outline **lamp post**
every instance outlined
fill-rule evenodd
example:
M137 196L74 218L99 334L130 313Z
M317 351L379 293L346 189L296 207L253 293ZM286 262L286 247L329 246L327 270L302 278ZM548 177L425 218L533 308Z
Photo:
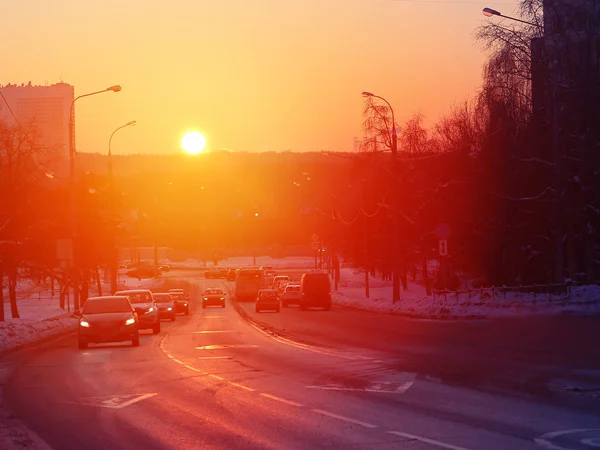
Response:
M564 201L562 192L563 186L563 181L562 164L560 152L560 109L558 103L559 73L557 50L555 46L554 52L549 51L548 46L546 46L546 56L553 55L549 62L550 68L550 77L552 78L551 107L552 111L551 124L552 135L551 137L555 174L554 174L556 197L555 251L555 255L554 274L555 282L560 283L564 282L564 258L563 235L563 205ZM503 15L498 11L487 7L482 10L483 15L487 17L496 16L533 26L543 30L542 25L509 16Z
M397 145L396 122L393 107L385 98L363 90L362 95L366 98L376 98L381 100L386 103L390 110L392 123L389 132L391 136L392 168L392 204L392 243L391 247L392 259L393 303L400 301L400 289L398 251L398 203L397 156L398 150Z
M75 157L76 155L74 129L74 104L78 99L110 91L115 92L121 91L121 85L114 85L102 90L84 94L74 98L70 105L69 114L69 149L70 171L70 230L73 252L71 256L70 279L73 290L74 306L74 311L79 311L79 274L75 258L76 252L77 218L76 192L75 175Z
M111 145L113 137L117 131L130 126L134 126L138 123L134 120L127 123L115 129L110 136L109 140L108 157L108 166L109 186L110 190L109 195L109 205L111 238L110 259L110 273L111 295L117 291L118 265L118 254L116 242L116 236L114 216L115 216L115 198L114 179L112 163L112 156Z

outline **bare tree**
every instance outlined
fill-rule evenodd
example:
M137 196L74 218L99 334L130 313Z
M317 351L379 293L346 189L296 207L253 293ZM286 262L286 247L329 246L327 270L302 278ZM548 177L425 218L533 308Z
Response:
M391 150L393 145L392 140L393 133L397 131L397 125L392 123L392 116L388 106L379 104L374 97L367 97L366 104L363 113L364 120L363 124L363 128L365 132L365 139L360 143L360 152L378 152L386 149Z
M429 141L427 130L424 128L422 123L424 118L423 114L419 112L414 114L406 123L401 132L400 139L402 149L411 156L417 156L423 153L427 150L427 145Z
M17 276L20 259L19 243L22 239L25 226L23 222L28 196L32 195L33 183L37 169L35 161L35 154L41 152L34 139L34 125L23 126L19 124L11 125L0 121L0 200L0 223L4 224L0 228L0 262L3 272L8 275L9 298L13 318L19 318L16 295Z

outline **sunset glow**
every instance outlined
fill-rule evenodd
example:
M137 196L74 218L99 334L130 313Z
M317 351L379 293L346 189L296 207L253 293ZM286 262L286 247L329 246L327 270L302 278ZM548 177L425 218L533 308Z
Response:
M191 154L197 154L203 151L206 145L206 139L201 133L196 131L192 131L185 134L181 140L181 146L186 153Z

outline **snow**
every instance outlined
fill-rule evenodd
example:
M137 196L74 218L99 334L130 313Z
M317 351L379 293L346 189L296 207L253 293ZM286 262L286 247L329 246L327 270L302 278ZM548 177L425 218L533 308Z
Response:
M573 287L568 295L554 295L511 292L504 293L501 289L477 289L469 291L450 292L446 295L427 296L425 288L420 283L408 282L408 290L401 290L399 302L392 303L392 291L391 282L370 277L370 296L366 299L364 272L353 269L341 269L338 291L332 291L333 301L339 304L360 309L385 313L393 313L422 318L487 318L531 315L580 314L600 314L600 287L594 285Z

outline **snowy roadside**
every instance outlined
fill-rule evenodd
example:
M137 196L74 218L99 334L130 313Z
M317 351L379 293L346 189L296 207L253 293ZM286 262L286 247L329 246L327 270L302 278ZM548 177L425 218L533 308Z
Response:
M370 296L366 299L364 273L351 269L342 269L341 278L337 291L332 292L334 302L341 305L364 310L403 315L416 318L447 319L518 317L529 315L585 314L590 315L600 315L600 287L596 285L573 287L569 296L550 298L546 295L538 295L519 293L510 293L499 295L493 295L488 291L474 291L469 294L459 294L450 293L436 297L427 295L424 287L416 283L410 283L407 291L401 290L400 301L392 304L392 293L391 282L377 279L370 279Z

